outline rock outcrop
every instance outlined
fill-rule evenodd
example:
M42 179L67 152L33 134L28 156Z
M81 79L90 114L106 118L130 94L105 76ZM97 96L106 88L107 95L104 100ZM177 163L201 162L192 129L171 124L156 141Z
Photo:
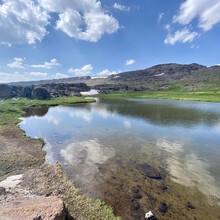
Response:
M14 199L6 202L0 202L0 220L12 220L10 219L17 220L34 220L32 219L39 220L63 220L67 219L67 212L64 204L62 200L55 196L49 197L45 197L34 196L30 197L23 197L25 198L19 197Z
M81 96L80 92L87 91L91 90L90 89L86 84L82 83L77 83L73 84L69 83L61 83L57 84L53 83L51 84L33 85L22 87L24 86L18 86L12 85L10 86L6 84L0 84L0 98L13 98L22 97L27 98L42 99L40 100L48 99L52 97L71 96Z
M68 219L68 213L63 201L56 196L51 196L47 197L43 196L39 196L35 194L30 193L30 191L22 187L21 185L23 181L23 174L18 175L10 176L4 180L0 182L0 220L34 220L32 219L39 220L64 220Z

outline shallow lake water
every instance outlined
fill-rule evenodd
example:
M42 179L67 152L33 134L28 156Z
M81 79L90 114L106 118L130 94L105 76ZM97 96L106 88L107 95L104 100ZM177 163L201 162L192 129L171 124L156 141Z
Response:
M94 198L101 198L114 207L115 213L127 219L141 219L144 213L150 209L157 213L161 218L168 219L173 216L175 211L182 210L181 205L192 201L196 204L200 205L199 199L204 195L210 203L219 206L220 196L220 104L216 103L164 100L138 99L117 100L99 99L96 103L54 107L37 109L29 109L27 116L19 125L25 131L27 136L37 138L41 137L47 142L43 149L46 150L46 163L52 163L60 162L68 175L82 192ZM137 167L146 163L152 165L153 169L159 172L161 176L161 180L150 178ZM193 209L189 215L189 206L181 215L192 216L198 215ZM179 197L183 198L181 202L177 202ZM160 209L164 207L164 202L168 208Z

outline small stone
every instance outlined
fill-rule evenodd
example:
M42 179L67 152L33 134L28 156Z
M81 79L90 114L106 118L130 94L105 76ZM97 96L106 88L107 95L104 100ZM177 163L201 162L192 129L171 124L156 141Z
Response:
M136 194L139 193L140 190L137 188L133 187L132 190L132 192Z
M133 204L134 209L137 211L141 208L140 204L138 203L140 202L134 201Z
M6 193L6 192L5 188L1 187L0 188L0 195L5 195Z
M164 201L163 203L162 201L161 206L159 209L160 212L164 214L168 211L168 207L166 203Z
M141 199L143 197L139 194L135 194L134 197L136 199Z
M190 203L192 202L188 202L187 204L187 208L191 209L195 209L195 207Z
M166 185L163 185L159 188L163 191L166 191L168 189Z

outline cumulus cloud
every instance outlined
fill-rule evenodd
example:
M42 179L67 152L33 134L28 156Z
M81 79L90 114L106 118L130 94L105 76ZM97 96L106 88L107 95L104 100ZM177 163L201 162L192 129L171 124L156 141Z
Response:
M181 4L180 7L178 14L174 16L173 21L175 23L179 23L183 25L187 25L191 23L194 19L198 18L198 27L206 31L210 30L214 27L213 26L220 22L220 1L218 0L205 0L201 1L195 0L187 0Z
M56 73L57 74L53 75L53 78L60 79L65 78L69 78L69 76L65 74L61 73Z
M115 32L119 29L119 24L117 20L110 14L103 9L100 1L94 0L80 0L82 1L74 0L73 1L67 0L60 1L48 0L39 0L42 7L51 12L58 13L59 17L56 24L56 29L64 32L70 37L77 39L93 42L97 42L104 34L111 34Z
M23 58L19 58L15 57L13 60L15 61L12 62L7 64L8 67L11 68L25 69L25 66L24 68L23 63L24 59Z
M18 73L14 73L0 72L0 83L8 83L13 81L14 82L26 80L26 77L23 75Z
M118 74L117 73L116 71L110 71L107 69L106 69L102 71L97 74L97 75L102 76L106 76Z
M76 76L84 76L88 75L92 73L93 67L91 64L88 64L79 69L75 69L71 68L68 70L68 73L73 74Z
M188 28L184 28L181 30L176 31L173 35L169 33L164 42L165 44L169 44L173 45L178 42L184 43L188 42L192 42L195 38L199 36L200 35L196 32L191 32Z
M122 5L118 3L114 3L113 7L118 10L123 11L130 11L130 7L123 5Z
M56 59L51 59L51 61L49 62L44 62L44 64L31 65L32 68L39 68L46 69L50 69L55 66L60 66L60 65L57 61Z
M18 72L10 73L4 72L0 72L0 83L19 82L17 81L30 81L39 80L43 78L44 79L48 79L50 78L47 73L35 72L28 72L22 73Z
M49 23L49 19L50 17L47 11L43 10L35 1L31 0L2 0L2 4L0 6L0 43L5 44L17 44L24 43L33 44L37 41L41 41L47 33L46 27Z
M127 60L125 64L126 65L132 65L136 62L132 59L128 60Z
M119 23L111 14L103 9L100 1L96 0L71 0L73 1L67 0L58 1L50 0L2 0L0 3L0 44L4 44L8 45L15 44L21 44L25 43L32 44L42 40L48 32L47 29L51 18L54 14L57 18L55 29L60 30L67 34L70 37L81 40L96 42L105 34L114 34L119 28Z

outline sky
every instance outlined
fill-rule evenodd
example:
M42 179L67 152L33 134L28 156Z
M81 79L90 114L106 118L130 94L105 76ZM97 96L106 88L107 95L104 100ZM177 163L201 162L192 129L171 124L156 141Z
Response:
M208 66L220 65L220 0L112 0L0 0L0 83L23 81L81 76L94 76L105 77L111 74L116 74L121 72L147 68L157 64L170 63L178 63L182 64L197 63Z

